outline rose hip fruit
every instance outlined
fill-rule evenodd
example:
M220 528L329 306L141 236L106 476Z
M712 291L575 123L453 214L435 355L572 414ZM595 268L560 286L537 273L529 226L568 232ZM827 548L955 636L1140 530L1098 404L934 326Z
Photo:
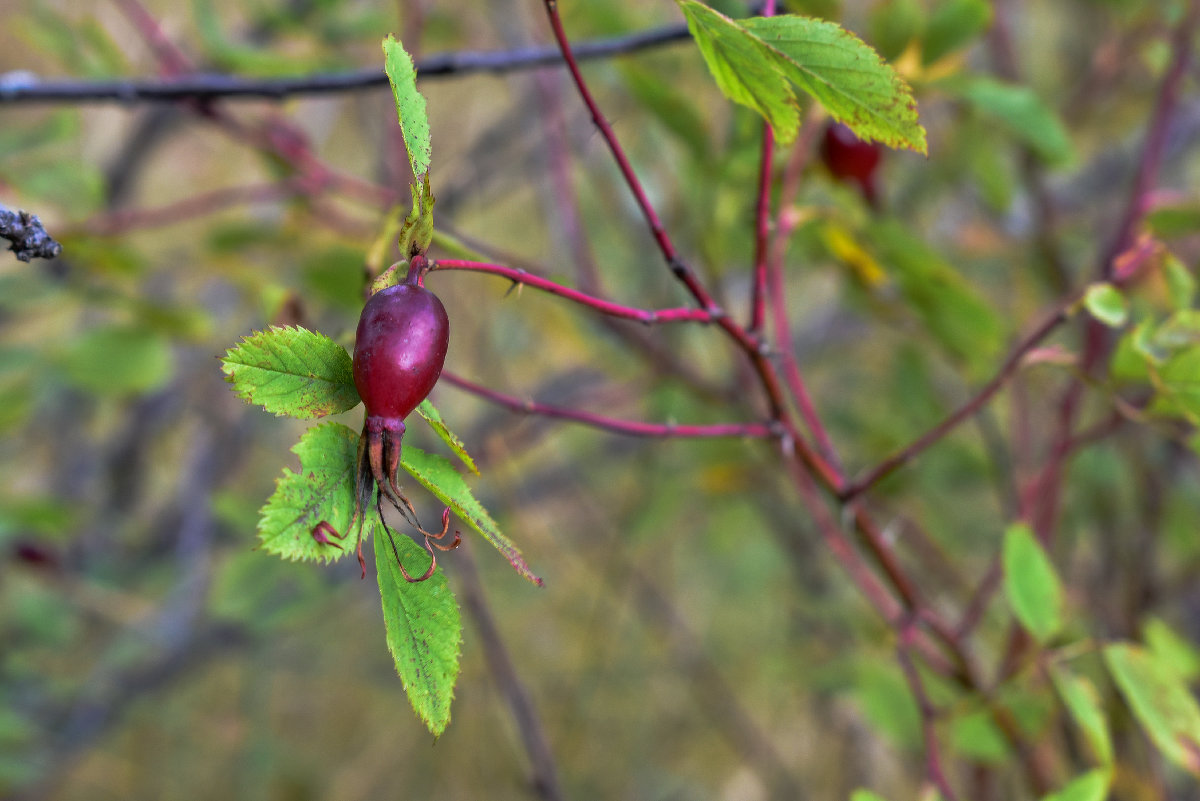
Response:
M406 283L379 291L365 305L358 324L353 359L353 374L356 387L370 417L403 419L425 399L439 378L448 349L449 321L443 305L433 293L417 285Z
M403 419L425 399L439 379L448 348L449 326L447 314L440 300L414 280L378 292L367 302L360 316L353 357L353 374L357 390L366 408L367 417L365 426L366 456L371 474L378 486L398 499L404 499L394 479L400 462L401 440L405 430Z
M858 138L851 129L843 124L834 122L826 127L820 149L821 159L836 180L857 184L871 208L878 208L878 196L875 179L876 172L884 149L876 143L866 142Z

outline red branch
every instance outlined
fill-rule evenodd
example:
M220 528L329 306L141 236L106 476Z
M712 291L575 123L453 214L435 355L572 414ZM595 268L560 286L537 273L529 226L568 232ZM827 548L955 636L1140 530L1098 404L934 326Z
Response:
M680 258L656 211L651 203L626 154L618 141L611 125L601 111L583 77L559 15L557 0L545 0L545 5L554 35L577 90L589 112L592 120L608 147L636 201L662 255L668 265L702 308L712 311L716 308L715 302L687 264Z
M451 259L438 259L432 263L431 270L462 270L485 273L506 278L515 285L526 285L572 301L607 315L649 324L674 322L711 322L714 316L708 311L691 307L647 310L630 307L604 300L584 292L567 287L545 278L530 273L523 269L493 263Z
M544 404L501 393L443 370L440 380L462 389L515 412L571 421L615 433L646 438L709 438L736 437L766 439L775 436L770 425L759 423L743 423L696 425L684 425L672 423L651 423L627 420L595 414L589 412Z
M761 334L764 327L768 278L768 247L771 218L770 198L773 170L775 137L770 124L764 121L761 147L760 168L755 221L754 276L749 331ZM761 13L765 18L775 14L775 0L767 0Z
M1070 307L1076 302L1073 297L1069 302L1062 305L1014 347L997 373L982 389L950 415L906 447L885 459L859 478L845 485L838 495L844 500L850 500L869 489L932 445L945 437L948 433L982 409L1018 369L1024 356L1036 347L1056 328L1068 319Z

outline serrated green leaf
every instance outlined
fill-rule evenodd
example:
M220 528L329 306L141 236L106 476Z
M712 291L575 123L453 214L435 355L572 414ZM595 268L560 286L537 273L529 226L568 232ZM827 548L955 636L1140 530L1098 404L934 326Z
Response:
M923 39L922 62L926 66L935 62L944 56L963 47L986 30L992 19L992 8L985 0L948 0L937 7L929 19Z
M1110 673L1134 715L1158 748L1168 759L1200 777L1200 708L1187 686L1176 672L1143 649L1131 643L1118 643L1105 647L1103 654Z
M1005 533L1003 548L1004 587L1011 607L1018 620L1039 642L1045 643L1059 630L1062 620L1063 594L1057 574L1049 558L1026 523L1018 523L1010 526Z
M401 461L404 468L416 479L503 554L519 574L538 586L542 585L542 579L533 574L518 548L500 531L499 527L486 510L476 499L463 478L448 459L406 445L403 449Z
M693 0L678 0L692 36L719 88L732 101L757 111L764 117L781 143L791 143L799 131L800 115L793 91L778 67L776 53L729 18Z
M878 141L892 148L907 148L923 154L927 153L925 130L918 121L916 104L909 86L872 48L848 31L831 22L792 15L753 18L741 22L742 26L778 54L776 62L784 75L820 103L833 117L849 126L860 139Z
M1112 778L1112 773L1110 769L1105 768L1090 771L1074 779L1059 791L1043 796L1042 801L1104 801L1107 797Z
M275 414L305 419L343 412L359 404L359 398L353 382L352 359L346 349L322 334L297 327L273 327L266 331L254 332L222 357L222 368L238 396Z
M450 708L458 675L462 627L460 613L443 571L436 571L426 581L411 583L402 576L397 558L401 559L411 574L418 575L428 566L429 554L409 537L376 532L374 550L388 647L414 710L435 737L444 731L450 719Z
M355 507L355 484L359 435L346 426L335 423L325 423L307 430L292 450L300 457L301 471L297 474L285 468L274 493L259 512L258 536L264 550L290 560L333 561L353 551L356 543L357 529L351 530ZM336 545L319 543L313 536L313 529L323 520L344 538Z
M1006 83L984 77L974 77L967 80L948 82L944 87L1005 128L1008 134L1026 145L1044 162L1052 166L1063 166L1074 160L1074 150L1068 132L1059 117L1029 87Z
M416 87L416 72L411 58L400 42L390 35L382 41L385 58L385 68L392 90L399 121L413 174L418 181L427 174L431 160L431 136L425 100Z
M474 474L479 475L480 471L459 437L446 426L439 412L427 398L417 407L416 411L433 429L447 445Z
M1082 732L1094 755L1103 764L1111 764L1113 760L1113 747L1108 724L1099 696L1092 682L1085 677L1079 676L1064 666L1059 665L1053 668L1052 673L1053 682L1060 696L1075 722Z
M1108 283L1099 283L1089 286L1084 296L1084 304L1090 314L1104 324L1112 328L1120 328L1128 321L1129 313L1128 305L1125 297L1116 287Z

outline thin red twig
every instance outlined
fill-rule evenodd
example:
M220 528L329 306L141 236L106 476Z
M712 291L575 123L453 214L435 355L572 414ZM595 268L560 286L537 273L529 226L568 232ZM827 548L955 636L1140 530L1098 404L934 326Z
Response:
M757 334L762 332L765 324L768 282L768 253L771 222L771 208L770 199L774 165L775 136L770 124L764 120L761 147L760 166L755 218L754 274L749 331ZM765 18L775 14L775 0L767 0L761 13Z
M927 777L937 788L944 801L957 801L957 796L950 785L943 769L939 744L936 731L936 722L938 714L926 690L922 679L910 652L916 630L915 625L911 621L901 626L897 648L897 658L910 689L918 705L925 752L925 769Z
M888 457L857 479L845 485L838 495L844 500L852 499L869 489L914 458L984 407L1018 369L1025 355L1039 345L1047 336L1068 319L1070 309L1076 301L1073 297L1069 302L1063 304L1037 326L1013 348L997 373L972 397L947 417L899 451Z
M800 370L792 342L792 331L787 308L787 296L784 275L787 243L797 224L797 218L789 208L799 189L801 177L813 151L820 113L816 111L807 115L785 170L779 201L779 211L768 258L768 284L775 346L786 383L800 417L824 460L841 473L842 467L835 446L816 409Z
M1111 245L1102 253L1098 273L1105 279L1113 277L1116 258L1132 246L1136 230L1148 210L1149 197L1158 181L1167 133L1178 108L1179 92L1192 62L1193 41L1200 18L1200 2L1192 0L1188 5L1186 14L1174 31L1171 62L1162 80L1147 131L1128 202ZM1085 387L1082 379L1071 382L1058 404L1058 424L1051 453L1038 479L1036 496L1038 504L1031 524L1042 543L1048 542L1057 526L1063 477ZM1085 339L1080 367L1085 375L1090 375L1111 352L1113 337L1097 320L1089 319L1085 324Z
M651 423L621 419L579 410L560 407L523 399L488 388L443 370L440 380L518 413L567 420L615 433L646 438L711 438L734 437L765 439L775 436L771 426L761 423L699 424Z
M710 311L716 307L715 302L687 264L680 258L677 251L616 136L611 125L600 109L583 77L559 15L557 0L545 0L545 5L554 36L578 92L589 112L593 123L600 132L637 204L665 261L701 307Z
M490 274L505 278L515 285L526 285L569 300L609 316L637 321L646 324L677 322L712 322L712 315L704 309L685 307L656 310L647 310L626 306L601 299L584 292L570 288L520 269L493 263L454 259L439 259L431 263L431 271L463 270Z

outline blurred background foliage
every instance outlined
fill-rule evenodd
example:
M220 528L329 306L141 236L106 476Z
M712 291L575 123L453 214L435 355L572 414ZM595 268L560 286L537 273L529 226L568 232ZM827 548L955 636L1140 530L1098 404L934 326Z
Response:
M470 622L452 724L436 743L412 714L385 647L378 595L350 559L329 568L282 563L254 550L256 516L304 426L242 404L223 383L216 357L250 330L297 322L350 344L361 303L365 253L410 180L387 87L271 103L0 105L0 203L37 212L65 249L55 262L0 264L0 796L66 799L267 798L273 799L530 798L529 756ZM842 798L867 785L893 799L916 798L923 779L921 718L895 658L895 640L827 554L768 445L738 441L635 440L503 410L442 383L433 399L484 468L472 486L547 583L536 591L478 541L441 562L461 597L477 560L484 594L550 744L566 798ZM806 0L787 9L838 20L873 44L914 83L931 155L887 154L879 215L814 162L804 171L788 253L787 299L805 378L852 475L940 421L994 371L1010 343L1056 301L1093 279L1122 206L1183 2L1096 0ZM432 174L438 227L500 260L646 308L685 304L581 105L557 69L423 81L435 137ZM188 4L151 0L3 0L0 75L106 79L209 71L268 77L381 66L380 38L394 32L417 57L449 50L504 50L550 41L541 3L530 0L194 0ZM453 321L447 370L511 395L638 420L720 422L760 420L764 405L739 353L707 328L626 326L488 276L436 272L428 279ZM1129 427L1078 454L1051 553L1067 588L1069 638L1139 637L1148 620L1177 663L1194 662L1200 631L1200 479L1187 439L1194 395L1149 426ZM694 48L684 43L587 64L585 72L674 238L725 306L741 314L748 301L761 122L722 100ZM1045 441L1071 366L1052 356L1076 349L1078 329L1065 328L1001 399L870 496L904 563L937 608L960 611L998 552L1026 442ZM1017 760L978 699L946 684L930 690L947 711L938 729L953 776L983 799L1033 797ZM1190 80L1171 132L1151 226L1185 266L1197 259L1200 105ZM993 692L1061 783L1088 764L1044 675L1031 667L1011 673ZM1155 757L1086 647L1076 663L1106 698L1122 759L1113 784L1120 798L1200 798L1188 777ZM615 36L681 21L674 3L579 0L561 5L572 38ZM1013 630L1010 610L999 599L988 606L971 648L982 664L998 664ZM1166 318L1175 296L1155 284L1139 290L1137 321ZM1108 419L1117 385L1092 388L1084 421ZM1133 357L1127 383L1135 394L1150 380ZM410 426L416 445L438 447L422 426ZM1030 426L1006 442L1014 416Z

